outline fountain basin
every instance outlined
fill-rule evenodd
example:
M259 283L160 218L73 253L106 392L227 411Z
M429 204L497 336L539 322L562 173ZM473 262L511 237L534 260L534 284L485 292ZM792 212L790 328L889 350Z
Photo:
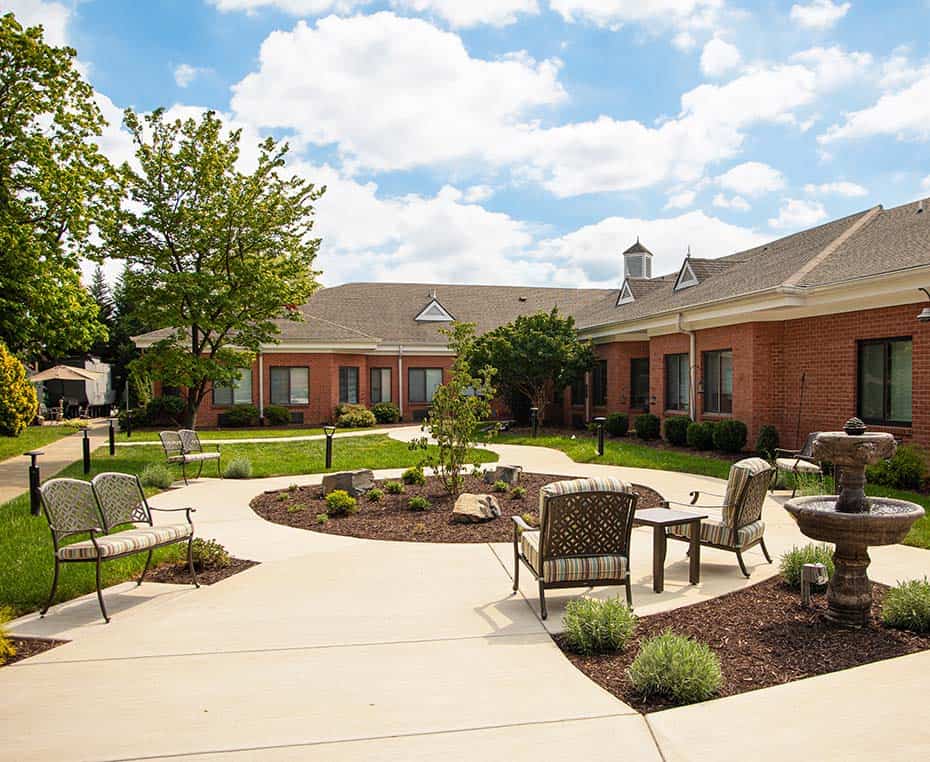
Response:
M846 543L854 545L873 546L896 544L902 541L915 521L926 514L921 506L904 501L874 497L869 499L869 511L861 513L848 513L836 510L836 497L815 496L792 499L783 506L795 518L801 532L812 539L833 543Z

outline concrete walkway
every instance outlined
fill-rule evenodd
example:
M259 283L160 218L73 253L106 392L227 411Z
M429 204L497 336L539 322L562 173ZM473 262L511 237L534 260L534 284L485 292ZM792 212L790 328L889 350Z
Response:
M320 482L320 475L234 482L204 479L153 499L161 507L197 506L197 534L219 539L234 553L263 563L210 588L125 583L106 592L114 621L102 624L93 595L56 607L44 621L32 615L13 623L15 633L71 639L69 644L0 671L0 760L161 758L287 760L571 759L616 756L631 760L784 759L802 754L813 759L921 759L930 753L930 713L923 698L930 655L922 654L644 717L588 680L561 655L538 618L534 584L510 595L511 551L509 545L442 545L369 541L302 531L263 522L248 507L249 500L263 490ZM633 540L634 602L640 615L672 608L746 586L730 554L710 550L702 555L702 583L688 586L684 545L669 547L665 594L651 593L651 534L638 528ZM661 472L575 464L559 451L494 445L503 462L523 465L529 471L571 475L606 473L651 486L672 499L685 498L690 490L723 487L717 479ZM873 576L884 581L926 573L930 553L900 546L874 555ZM777 501L766 503L767 540L774 556L803 541ZM552 593L547 628L558 628L564 603L583 592ZM757 553L749 553L753 583L776 571ZM617 589L594 589L594 596L616 595Z
M325 434L315 434L313 435L303 435L272 437L229 438L205 438L201 441L206 445L218 444L222 445L245 444L281 443L325 440ZM333 437L337 439L351 437L391 434L399 429L396 428L368 428L338 431ZM124 439L115 443L117 447L161 446L160 440L148 441L134 441ZM421 435L420 428L404 427L403 432L412 430Z

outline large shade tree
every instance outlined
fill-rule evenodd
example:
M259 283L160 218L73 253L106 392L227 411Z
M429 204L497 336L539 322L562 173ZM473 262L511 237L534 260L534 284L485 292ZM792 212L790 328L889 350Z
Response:
M0 337L13 352L24 358L54 357L85 350L107 335L97 317L97 302L81 287L78 262L101 204L112 198L111 167L93 142L101 133L105 123L93 97L93 92L75 67L76 52L72 48L47 46L40 26L24 29L10 13L0 16Z
M469 362L472 367L490 367L496 369L495 382L499 389L524 395L539 412L540 422L545 421L545 410L555 391L564 389L593 367L596 358L590 343L579 339L571 316L562 316L556 308L551 311L519 316L513 322L499 327L477 338L469 348Z
M161 109L143 117L127 109L124 122L136 145L137 168L125 163L118 172L127 197L112 208L103 227L103 242L98 255L124 260L132 276L122 282L122 298L132 303L136 320L166 329L165 336L136 361L165 384L186 389L186 424L195 424L197 409L214 384L231 384L261 345L274 342L279 331L276 319L301 319L299 307L317 287L313 264L320 242L312 237L314 203L325 190L302 178L283 174L287 146L268 139L260 143L255 170L246 173L239 168L241 132L227 129L214 112L183 120L168 120Z

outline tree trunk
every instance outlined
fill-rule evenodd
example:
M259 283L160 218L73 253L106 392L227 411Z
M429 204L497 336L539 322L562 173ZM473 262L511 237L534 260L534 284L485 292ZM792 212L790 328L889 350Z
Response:
M189 388L187 391L186 406L184 413L184 427L192 429L196 428L197 415L201 399L203 395L197 390Z

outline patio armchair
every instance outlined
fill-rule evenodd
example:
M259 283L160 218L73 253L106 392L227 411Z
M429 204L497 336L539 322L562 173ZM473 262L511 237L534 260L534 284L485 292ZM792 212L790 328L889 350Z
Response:
M154 549L160 547L186 541L188 562L194 586L199 587L192 560L192 545L194 530L190 515L194 509L154 509L149 506L137 476L120 473L102 473L89 482L66 478L51 479L40 486L41 500L52 536L54 552L54 575L50 597L40 614L44 617L55 598L61 565L67 563L94 563L96 567L96 589L99 606L106 622L110 621L102 594L101 569L102 562L148 551L147 561L137 584L141 585L148 570ZM184 511L187 523L153 525L152 510ZM71 536L89 534L89 539L63 545L61 541Z
M514 558L513 590L518 591L520 563L525 564L538 583L542 620L547 618L546 589L581 587L592 587L596 585L625 585L627 604L633 606L629 567L630 540L637 497L625 483L613 478L563 480L547 485L540 492L540 526L537 532L518 516L513 516L514 528L513 542Z
M215 445L216 451L205 451L197 433L193 430L183 429L176 432L172 431L161 431L159 435L168 463L180 464L185 485L189 484L187 470L188 465L197 464L198 470L195 479L200 477L205 462L215 460L217 465L217 477L222 479L220 445Z
M741 553L756 545L760 545L767 562L773 563L764 542L765 523L762 519L762 511L767 492L774 470L773 466L763 459L755 457L741 460L731 466L725 495L721 496L695 491L690 493L691 499L689 504L666 502L666 507L677 505L697 506L702 494L722 498L722 503L718 505L700 504L701 508L721 508L721 520L703 519L700 523L700 545L735 553L741 571L746 577L750 576ZM669 539L690 542L692 525L681 525L669 528L667 535Z
M782 472L792 473L795 477L792 493L792 499L796 496L798 485L798 477L802 475L817 476L822 482L824 474L820 463L812 457L813 443L820 432L813 432L808 435L802 447L797 450L792 450L777 448L775 452L774 465L775 469L771 484L773 491L778 479L778 475Z

